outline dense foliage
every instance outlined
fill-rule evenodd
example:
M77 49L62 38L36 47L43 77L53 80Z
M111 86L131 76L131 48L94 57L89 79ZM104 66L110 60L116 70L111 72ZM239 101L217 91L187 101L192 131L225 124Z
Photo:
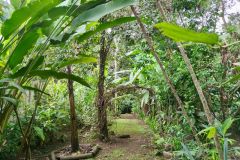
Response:
M1 29L0 44L0 159L13 159L21 157L31 158L31 150L55 142L62 142L67 140L68 135L74 136L75 127L82 131L94 132L93 138L98 137L105 142L109 140L107 123L120 114L129 113L134 113L144 120L154 134L153 140L156 147L156 155L162 155L163 151L170 151L176 159L218 159L223 160L240 158L239 138L240 110L240 65L239 61L240 41L240 28L239 13L226 13L240 1L214 0L210 1L192 0L173 1L161 0L63 0L2 0L0 4L0 25ZM74 147L74 140L71 140L72 151L76 151Z

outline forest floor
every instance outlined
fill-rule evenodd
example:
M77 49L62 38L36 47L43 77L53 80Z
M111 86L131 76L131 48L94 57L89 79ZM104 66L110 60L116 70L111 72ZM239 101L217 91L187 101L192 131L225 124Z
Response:
M92 144L96 144L100 145L101 149L97 156L90 160L162 160L162 158L155 156L154 145L153 147L152 138L153 136L150 130L145 123L141 120L137 119L134 115L130 114L125 114L112 121L110 128L111 137L111 141L107 143L103 143L93 138L91 132L87 132L84 134L79 134L79 138L82 144L90 143ZM57 148L56 144L51 146L46 146L43 151L39 150L38 152L45 152L46 155L50 153L47 153L53 150L53 149L57 149L62 147L68 144L62 144ZM131 137L125 138L118 138L122 135L128 135ZM44 157L39 155L35 157L42 157L34 159L45 160Z
M130 114L124 114L126 115L121 115L121 117L117 119L114 120L110 128L110 132L114 132L115 136L111 136L111 143L99 143L102 148L102 149L99 154L95 159L98 160L156 160L161 159L160 157L156 157L154 153L154 147L152 144L152 133L144 123L143 121L137 119L134 115ZM117 138L121 135L128 135L131 137L129 138Z

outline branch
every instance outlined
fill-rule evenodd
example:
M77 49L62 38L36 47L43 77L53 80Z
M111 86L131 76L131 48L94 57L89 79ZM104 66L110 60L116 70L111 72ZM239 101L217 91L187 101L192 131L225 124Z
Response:
M115 88L111 90L106 92L105 94L106 102L109 102L111 99L115 94L115 93L119 92L123 92L125 91L129 92L130 91L143 90L147 90L149 92L150 96L154 96L155 95L155 91L153 89L145 87L134 85L132 86L120 86Z

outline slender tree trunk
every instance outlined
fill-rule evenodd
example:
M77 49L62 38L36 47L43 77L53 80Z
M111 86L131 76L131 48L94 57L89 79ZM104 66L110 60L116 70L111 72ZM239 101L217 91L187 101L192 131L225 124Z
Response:
M105 30L102 34L102 36L100 42L101 49L100 50L99 71L98 91L97 107L98 109L98 122L99 134L99 139L102 141L108 141L109 139L107 123L107 117L105 99L104 94L104 90L105 72L105 65L107 57L107 54L109 50L110 44L109 45L108 43L106 47L106 42L105 36L106 36Z
M69 79L68 80L68 88L69 98L70 110L71 126L71 146L72 152L76 152L79 151L79 143L78 134L77 119L75 107L74 94L73 85L73 81ZM67 66L67 70L68 74L71 74L72 70L71 71L71 66Z
M223 23L225 29L227 29L227 22L225 18L225 4L224 0L221 0L222 10L222 17L221 15Z
M206 99L203 93L203 91L195 73L191 64L190 60L187 55L186 52L181 43L177 43L180 53L186 65L191 76L196 89L199 95L201 102L203 106L204 111L207 118L208 122L210 125L214 125L213 115L212 117L212 115ZM217 134L216 136L215 134L214 138L215 144L217 151L219 154L220 159L223 160L223 156L221 146L220 141ZM160 0L157 0L157 5L160 11L161 14L162 12L162 8ZM164 14L163 17L165 17L167 16L163 13ZM168 21L167 17L165 20Z
M137 13L135 8L132 5L131 7L132 11L134 14L141 29L144 35L146 40L147 40L148 45L157 62L158 63L161 70L167 83L169 86L178 104L181 109L183 114L188 122L193 134L193 135L197 141L198 142L200 143L200 141L198 137L197 138L197 133L195 129L194 125L190 118L187 114L187 112L184 107L182 101L179 96L172 82L168 76L162 63L154 47L154 45L151 38L147 32Z
M226 114L228 103L228 96L223 85L222 87L221 85L220 90L220 101L222 113L223 119L224 121L226 118ZM224 69L222 70L224 70L222 76L222 81L225 81L227 76L227 68L228 56L229 58L228 53L228 49L223 47L221 50L222 62L221 62Z
M228 99L224 88L222 85L220 88L220 101L222 113L223 119L224 121L226 118L226 114L227 100ZM224 81L226 79L227 71L228 52L227 48L224 48L224 46L221 50L222 61L222 65L224 69L222 76L222 81ZM223 22L224 28L226 31L227 29L227 23L225 17L225 4L224 0L221 0L222 9L222 13L221 17Z
M115 80L119 78L118 73L117 74L118 70L117 55L119 51L119 47L118 44L119 40L117 36L115 39L114 37L114 41L115 47L116 48L114 52L114 78ZM118 111L118 109L116 100L114 102L114 107L115 115ZM118 98L116 97L118 96L116 92L115 94L115 98Z
M180 43L177 43L179 49L184 61L187 66L189 72L191 76L196 89L198 93L206 116L209 124L213 126L214 124L214 119L212 115L206 99L200 84L194 71L189 58L188 57L185 51L185 50ZM221 147L220 141L217 134L214 137L215 145L217 150L219 154L220 159L223 160L223 155Z

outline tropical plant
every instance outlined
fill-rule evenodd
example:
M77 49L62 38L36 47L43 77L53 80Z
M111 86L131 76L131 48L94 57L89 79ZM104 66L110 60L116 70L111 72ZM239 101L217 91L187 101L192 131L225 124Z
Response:
M114 0L109 2L105 1L92 1L77 5L78 0L68 5L58 6L63 2L59 0L53 0L49 1L43 0L38 1L31 1L28 3L21 3L20 8L16 3L12 3L17 9L13 12L10 18L3 22L1 29L2 36L1 41L3 45L1 51L1 63L2 65L0 78L12 78L20 84L14 86L22 86L29 85L34 77L39 77L43 79L48 79L51 77L58 79L65 79L72 80L89 87L90 85L81 78L77 76L54 70L45 69L45 65L46 63L43 56L47 51L51 44L56 44L56 40L60 39L62 43L68 40L71 40L70 36L74 34L74 40L79 36L76 35L80 35L84 32L76 32L80 26L86 26L86 23L99 20L103 16L127 6L137 3L133 0L124 3L122 0ZM1 90L1 103L4 106L1 108L0 125L0 131L3 132L5 127L11 116L13 111L17 112L17 102L24 90L19 87L18 88L9 90L8 88ZM36 108L30 121L29 126L26 131L21 130L25 143L23 146L27 145L29 147L27 140L31 134L29 134L30 129L35 117L38 105L42 95L41 93L36 101ZM131 17L127 19L123 19L117 22L100 26L93 32L95 33L114 26L133 20ZM47 85L47 81L41 90L30 86L24 87L30 89L41 92L43 93ZM86 39L93 34L89 32L84 35L85 37L80 40ZM40 133L39 129L35 129L36 133ZM29 153L26 153L30 159ZM69 63L75 63L74 62L67 62Z

